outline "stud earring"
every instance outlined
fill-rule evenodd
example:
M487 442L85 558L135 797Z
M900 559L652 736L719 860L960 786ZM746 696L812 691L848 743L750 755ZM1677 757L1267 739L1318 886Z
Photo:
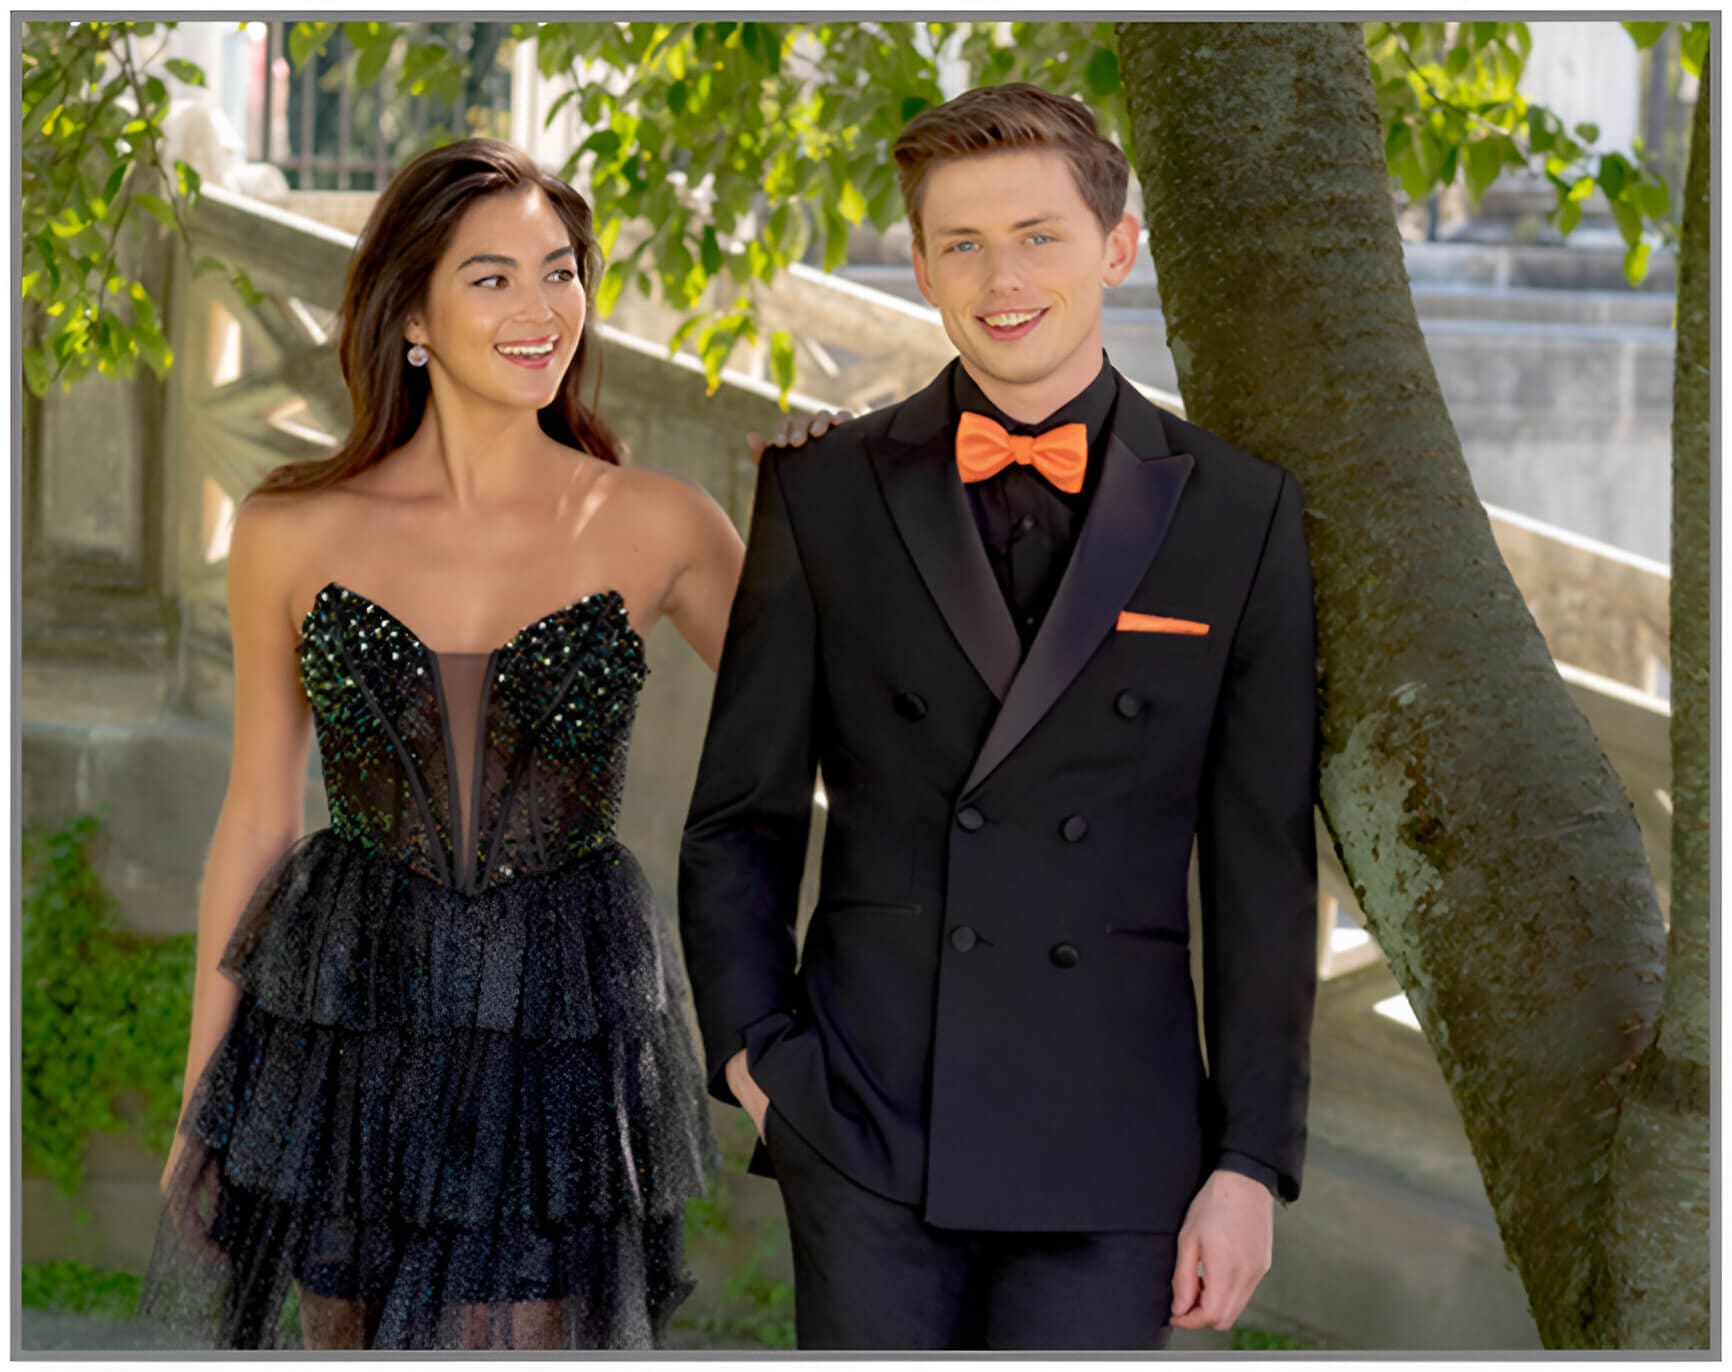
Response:
M422 345L418 343L411 346L407 352L407 359L410 364L417 367L425 367L430 359L430 355L427 349Z

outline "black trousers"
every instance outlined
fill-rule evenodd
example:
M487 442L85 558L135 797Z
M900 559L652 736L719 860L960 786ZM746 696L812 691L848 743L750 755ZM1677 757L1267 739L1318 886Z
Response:
M766 1144L780 1184L790 1229L794 1265L797 1344L801 1349L1148 1350L1167 1346L1177 1243L1175 1233L1030 1233L945 1230L926 1224L916 1209L861 1188L815 1152L771 1106L766 1123Z

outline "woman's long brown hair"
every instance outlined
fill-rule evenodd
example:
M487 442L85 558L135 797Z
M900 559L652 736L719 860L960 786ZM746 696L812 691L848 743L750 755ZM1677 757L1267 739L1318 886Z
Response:
M410 313L424 308L426 285L463 212L476 198L533 184L545 194L569 233L576 255L578 276L591 307L577 349L553 401L537 413L541 428L552 438L617 466L622 459L619 441L578 395L588 361L595 360L595 394L600 392L601 370L588 327L603 263L587 201L567 184L541 171L529 156L505 141L472 137L421 154L397 172L379 198L360 235L349 266L340 309L339 364L352 401L353 423L347 436L330 456L290 462L272 469L255 489L262 492L303 490L331 485L373 464L406 442L421 423L430 391L426 370L407 363L404 329Z

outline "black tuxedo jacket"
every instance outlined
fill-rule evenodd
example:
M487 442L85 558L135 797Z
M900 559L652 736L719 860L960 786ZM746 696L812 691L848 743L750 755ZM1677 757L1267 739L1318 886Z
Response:
M1059 590L1026 657L972 520L954 459L949 372L907 401L851 421L801 449L767 450L679 865L679 919L714 1095L732 1103L722 1066L740 1048L779 1119L861 1186L922 1208L933 1225L989 1230L1173 1230L1221 1152L1238 1152L1273 1167L1284 1199L1297 1197L1302 1160L1316 953L1316 712L1311 579L1297 485L1286 472L1151 404L1122 379L1100 482ZM796 969L797 900L819 767L829 806L819 897ZM1194 836L1200 857L1207 1074L1203 1067L1188 952L1187 875Z

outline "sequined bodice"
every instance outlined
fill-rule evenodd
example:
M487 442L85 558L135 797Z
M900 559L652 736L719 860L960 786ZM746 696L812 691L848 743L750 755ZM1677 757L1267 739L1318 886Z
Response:
M333 831L459 891L473 893L586 856L612 839L617 821L630 731L648 664L619 592L590 595L527 626L498 648L484 654L436 654L383 606L333 582L321 591L303 623L299 651L303 685L312 706Z

